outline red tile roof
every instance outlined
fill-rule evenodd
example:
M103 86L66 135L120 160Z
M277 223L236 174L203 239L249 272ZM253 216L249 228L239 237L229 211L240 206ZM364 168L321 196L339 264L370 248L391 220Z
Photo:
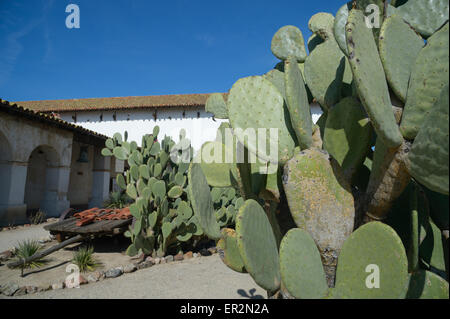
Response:
M105 140L109 137L98 133L62 120L52 115L47 114L28 109L23 107L16 104L11 104L10 102L0 99L0 112L3 112L22 117L35 121L47 124L52 126L71 131L85 137L90 137L94 138L97 143L103 145Z
M145 108L180 107L193 107L204 106L210 94L182 94L178 95L141 96L102 98L71 99L65 100L51 100L31 101L15 102L33 110L43 112L83 111L102 110L130 109Z

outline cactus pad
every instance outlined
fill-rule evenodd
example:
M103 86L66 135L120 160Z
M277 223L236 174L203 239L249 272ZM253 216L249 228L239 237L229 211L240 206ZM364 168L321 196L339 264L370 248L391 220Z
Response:
M264 160L282 164L291 157L295 144L290 121L288 112L284 104L284 100L280 92L270 81L258 76L253 76L238 80L231 89L228 99L228 104L229 118L235 134L239 142L243 143L249 151L257 155ZM273 128L278 129L278 140L274 139L271 135L268 129L266 129L266 147L269 147L271 138L275 143L278 141L278 154L263 154L267 152L260 152L256 141L249 141L245 136L245 129L251 129L257 137L257 128Z
M418 54L424 45L423 39L406 23L398 15L394 15L384 20L380 31L379 48L380 56L385 72L388 83L398 98L404 102L407 94L409 79Z
M338 297L343 298L374 299L378 298L391 299L404 298L407 292L408 276L408 260L401 240L392 228L380 222L370 222L357 229L345 242L339 257L336 278L335 292ZM379 275L379 285L371 288L370 284L377 284L377 271Z
M439 98L422 125L422 127L416 137L407 158L407 166L410 173L416 180L423 184L428 188L436 192L449 195L449 114L449 85L447 84L442 90Z
M334 37L340 48L345 55L348 55L347 45L346 41L345 26L347 22L349 11L351 8L351 2L347 2L349 3L343 5L337 12L334 21L334 28L333 26Z
M231 269L238 272L245 273L245 267L241 257L238 249L237 242L236 234L235 230L227 228L223 228L221 232L223 237L218 241L217 246L218 251L222 261Z
M300 147L303 149L309 148L312 143L312 121L306 88L300 68L294 58L290 57L285 62L285 78L286 100L292 125L297 137Z
M280 271L283 284L289 294L296 298L305 299L318 299L326 296L328 289L322 264L320 255L315 243L307 231L293 227L283 238L280 247Z
M302 33L297 27L290 25L281 28L276 32L272 39L271 48L272 52L275 56L281 60L286 60L290 56L294 56L298 62L304 62L307 56L305 47L304 40Z
M199 164L195 163L191 163L188 173L188 181L189 179L188 190L193 210L195 215L199 221L201 227L206 235L213 239L220 239L220 229L215 217L214 209L209 186L208 187L207 181Z
M325 148L329 153L338 163L342 167L345 176L350 177L358 170L363 163L370 148L372 135L372 128L362 106L355 97L348 97L343 99L337 104L329 110L325 127L323 144Z
M317 35L323 40L327 40L334 37L333 31L334 25L334 18L332 14L323 12L318 13L313 15L308 22L308 26L311 31L312 32Z
M338 46L334 39L329 39L315 48L306 59L305 64L305 81L313 96L322 107L327 110L341 99L341 92L344 86L349 86L352 81L352 73L347 59Z
M205 109L206 111L211 113L215 115L213 116L218 119L227 119L228 115L226 103L224 99L223 94L219 93L212 93L208 98L206 102Z
M352 68L354 81L357 89L358 95L370 118L378 137L382 139L384 143L387 147L397 147L401 145L403 139L395 120L384 71L378 52L378 48L372 35L372 31L366 26L363 12L359 10L351 10L348 18L348 22L346 26L346 34L347 46L349 54L349 61Z
M298 227L308 231L318 246L321 254L331 254L330 258L335 260L346 238L351 234L354 224L354 200L348 183L344 179L337 165L332 167L328 158L328 154L316 149L309 149L296 154L287 163L284 168L283 185L293 220Z
M273 292L279 289L280 285L279 258L276 240L270 223L262 207L254 200L251 199L246 201L240 209L236 219L236 229L238 246L240 254L245 266L245 268L259 286L268 291Z
M411 140L415 138L425 118L432 108L439 96L443 87L448 84L449 70L449 22L445 26L428 39L427 44L419 53L412 70L408 91L400 128L404 137Z
M431 35L445 23L449 18L449 0L408 0L407 2L396 9L396 13L402 16L402 18L418 32L425 37L427 37Z
M439 276L429 271L424 270L420 270L412 274L411 273L408 292L406 298L409 299L449 299L449 286L448 282Z

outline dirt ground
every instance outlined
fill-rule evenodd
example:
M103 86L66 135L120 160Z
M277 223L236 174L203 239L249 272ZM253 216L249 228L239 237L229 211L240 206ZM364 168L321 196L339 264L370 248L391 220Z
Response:
M0 298L43 298L47 299L84 298L94 299L99 298L194 298L231 299L262 298L266 297L266 292L255 284L252 278L247 274L236 273L223 264L218 254L206 257L204 256L180 261L157 265L115 278L106 279L96 282L83 285L79 288L51 290L18 297L7 297L0 294ZM129 244L129 240L120 235L113 238L107 237L95 239L89 242L73 244L53 253L46 257L47 263L39 269L28 269L24 271L24 277L20 278L20 269L8 269L4 262L0 267L0 285L15 283L20 287L29 286L48 287L55 283L62 283L69 274L66 269L72 259L73 253L81 245L92 245L94 249L94 258L102 264L97 270L106 270L136 262L136 260L126 255L125 251ZM49 233L42 228L45 224L0 231L0 252L11 247L20 240L49 238ZM56 240L44 244L44 249L57 244ZM82 275L87 278L90 273L86 273Z
M90 242L78 243L72 244L45 257L46 262L44 266L36 269L28 269L24 270L24 278L20 277L20 269L10 269L5 265L0 266L0 286L12 281L16 283L20 286L48 286L63 281L69 274L66 269L73 257L73 253L82 245L92 245L94 248L94 258L101 263L101 266L95 270L106 270L120 266L124 266L132 262L132 258L125 254L125 250L129 244L126 238L116 238L118 239L104 238L96 239ZM54 240L44 245L43 250L59 243L58 242ZM83 274L86 278L89 273Z

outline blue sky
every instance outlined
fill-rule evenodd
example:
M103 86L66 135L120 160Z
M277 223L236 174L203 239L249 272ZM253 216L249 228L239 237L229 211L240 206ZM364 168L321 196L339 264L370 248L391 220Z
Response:
M307 27L308 19L317 12L328 12L334 15L345 1L339 0L316 1L306 0L253 1L179 0L156 1L150 0L52 0L0 0L0 98L11 101L172 94L226 92L238 78L253 75L260 75L271 69L278 62L269 49L273 34L281 27L288 24L298 26L302 31L306 42L311 33ZM66 29L65 21L69 13L64 12L69 3L77 4L80 9L80 29Z

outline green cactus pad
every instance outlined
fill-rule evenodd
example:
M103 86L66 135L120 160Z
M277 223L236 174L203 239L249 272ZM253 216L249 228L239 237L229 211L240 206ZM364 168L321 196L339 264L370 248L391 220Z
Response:
M189 183L187 188L190 195L191 204L195 215L199 222L201 227L206 235L212 239L220 239L220 229L215 217L214 209L209 186L201 168L198 163L191 163L188 172L188 177Z
M133 199L136 199L137 197L137 191L134 184L128 184L127 187L126 191L127 195Z
M160 180L156 180L151 186L152 193L153 193L155 198L159 198L162 200L166 194L166 185L164 181Z
M120 160L127 160L128 154L127 154L125 149L120 146L118 146L113 149L113 153L116 158Z
M268 291L273 292L279 289L281 280L279 269L279 259L276 241L271 225L262 207L254 200L251 199L246 201L239 211L236 221L236 225L237 241L240 255L244 263L245 268L259 286Z
M297 27L290 25L281 28L276 32L272 39L271 46L272 53L281 60L286 60L290 56L294 56L298 62L304 62L307 55L305 47L302 33Z
M258 76L253 76L238 80L231 89L228 99L228 108L230 121L239 142L244 144L251 152L264 160L282 164L291 157L295 144L291 125L288 112L284 104L284 100L280 92L270 81ZM278 140L274 139L269 130L266 130L266 147L269 148L270 140L278 143L278 154L266 154L259 149L256 141L249 141L246 137L245 130L249 129L254 132L257 137L257 128L271 128L278 129Z
M168 195L169 198L175 199L179 197L183 194L183 188L177 185L175 186L174 186L169 190Z
M348 3L344 5L340 8L336 14L334 21L334 27L333 29L334 33L334 37L340 48L345 55L348 55L347 45L346 41L345 26L347 22L349 11L351 8L351 2L348 2Z
M349 183L344 180L338 167L331 167L327 154L317 149L309 149L294 155L292 159L288 161L284 168L283 184L292 217L297 226L309 232L322 252L328 249L338 253L344 241L352 232L354 223L354 202Z
M237 170L233 153L220 142L212 141L214 142L207 142L203 144L200 150L194 159L194 162L199 163L209 185L213 187L228 187L232 186L233 179L236 179ZM232 163L228 163L231 158Z
M345 176L351 178L362 165L370 149L372 136L372 128L362 106L356 97L348 97L343 99L331 109L328 112L324 133L323 146L342 168Z
M311 31L319 36L326 41L326 40L334 38L333 28L334 28L334 19L333 15L329 13L320 12L313 15L308 22L308 26Z
M346 36L349 60L353 72L353 76L357 89L358 95L370 118L378 137L382 139L385 145L390 148L401 146L403 139L395 120L384 71L378 52L378 48L372 35L372 31L365 24L363 11L357 10L351 10L346 27Z
M277 69L272 69L272 70L263 75L263 77L271 82L279 91L285 100L286 100L286 96L285 79L284 70L283 72Z
M398 15L394 15L384 20L380 31L379 46L380 57L382 62L388 83L397 97L404 102L407 94L409 79L418 54L424 45L423 39L406 23Z
M422 127L416 137L407 158L407 166L410 173L415 179L431 190L440 193L449 195L449 95L449 86L448 84L443 88L440 96L422 125Z
M310 53L305 62L305 81L312 94L319 104L326 110L330 108L341 99L342 91L345 86L351 85L352 79L352 73L347 59L338 46L334 39L330 39L319 45Z
M429 271L424 270L420 270L410 275L410 279L408 292L406 298L409 299L449 299L449 286L448 282L439 276Z
M280 268L281 278L284 286L292 297L302 299L317 299L325 297L328 291L328 287L326 282L320 254L313 239L305 230L295 228L288 231L281 241L280 250Z
M424 187L425 194L428 199L430 208L430 216L433 222L437 225L440 230L445 230L449 229L449 219L450 215L449 202L449 196L434 192Z
M101 151L101 155L105 157L112 156L113 154L113 152L107 148L103 148Z
M402 18L418 32L425 37L432 35L438 29L449 19L449 0L408 0L407 2L396 9L396 13L402 16Z
M222 236L216 245L218 250L219 255L223 263L233 270L242 273L246 273L245 267L239 252L235 230L227 228L223 228L221 232Z
M430 268L430 266L439 271L445 274L445 262L444 249L442 237L441 232L439 229L432 221L428 220L428 222L423 226L426 227L426 236L420 244L419 249L419 253L420 259L424 265Z
M285 62L285 78L286 100L288 108L292 126L296 134L300 147L303 149L309 148L312 143L312 121L310 108L309 106L307 93L301 71L297 63L293 57L289 57Z
M205 105L205 110L215 115L213 116L218 119L227 119L228 115L226 103L224 99L223 94L219 93L212 93L208 98Z
M428 39L427 44L419 53L412 70L404 109L400 128L403 135L406 139L414 139L421 127L427 115L432 109L440 95L443 87L448 84L449 70L449 22L445 26Z
M124 176L121 174L117 174L116 179L117 184L121 189L126 190L127 187Z
M408 279L408 260L401 240L392 228L380 222L370 222L360 227L346 240L339 256L336 277L335 295L340 298L375 299L379 298L388 299L392 299L405 298L407 291ZM377 284L376 277L377 271L379 274L379 285L371 288L370 284Z

